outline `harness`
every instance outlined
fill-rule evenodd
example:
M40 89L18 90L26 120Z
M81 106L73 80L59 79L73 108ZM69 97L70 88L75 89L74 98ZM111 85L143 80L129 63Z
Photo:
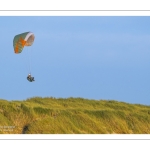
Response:
M27 80L31 82L35 81L34 80L34 77L27 77Z

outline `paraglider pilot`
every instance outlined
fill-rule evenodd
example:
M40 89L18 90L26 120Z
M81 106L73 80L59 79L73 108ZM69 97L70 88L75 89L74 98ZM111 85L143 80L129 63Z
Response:
M28 74L27 79L27 80L31 82L36 80L33 79L35 78L30 75L32 74Z

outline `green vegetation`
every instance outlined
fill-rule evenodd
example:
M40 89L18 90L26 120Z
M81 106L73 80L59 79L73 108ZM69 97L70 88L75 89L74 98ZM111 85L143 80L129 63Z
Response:
M80 98L59 98L47 97L43 98L39 97L35 97L22 101L12 101L0 100L0 133L3 134L150 134L150 106L141 105L137 104L132 104L111 100L91 100Z

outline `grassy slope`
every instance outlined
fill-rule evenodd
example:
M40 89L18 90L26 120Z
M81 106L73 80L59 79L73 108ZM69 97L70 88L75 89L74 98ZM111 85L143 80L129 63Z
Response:
M74 134L72 133L79 134L106 134L104 133L110 134L114 133L123 134L141 134L150 133L150 106L138 105L115 101L95 100L90 100L79 98L56 99L51 97L47 98L34 97L25 101L12 101L0 100L0 133L8 133L12 134L16 133L22 134L20 133L37 134L56 134L54 133L63 134Z

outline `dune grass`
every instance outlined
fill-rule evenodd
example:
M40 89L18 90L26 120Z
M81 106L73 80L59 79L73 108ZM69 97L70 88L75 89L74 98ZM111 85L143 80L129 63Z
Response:
M68 98L64 98L44 97L46 98L38 97L34 97L29 99L21 101L14 101L0 100L0 133L3 134L150 134L150 106L120 102L113 100L92 100L80 98L74 98L72 97Z

